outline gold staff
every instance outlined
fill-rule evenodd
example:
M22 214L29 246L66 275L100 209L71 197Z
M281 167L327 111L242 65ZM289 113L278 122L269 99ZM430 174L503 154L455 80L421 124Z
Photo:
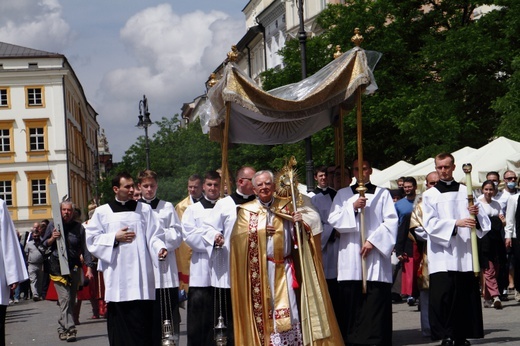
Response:
M310 308L309 304L306 284L305 271L305 263L303 258L302 249L302 237L300 233L300 223L296 221L295 226L298 245L298 253L300 262L302 279L302 293L304 298L307 316L307 325L310 345L314 345L313 338L312 327L312 323L310 313ZM291 191L291 199L293 206L293 212L297 212L296 196L295 191L295 173L293 167L296 166L296 160L294 156L292 156L289 161L287 165L283 169L284 173L279 182L285 186L290 185Z
M362 133L362 122L361 99L361 95L362 91L360 86L356 91L357 115L357 139L358 161L358 186L355 190L359 193L360 197L365 197L365 193L367 189L364 184L363 163L363 147L362 142L363 138ZM365 209L362 207L360 214L360 229L361 246L362 248L366 241L365 230ZM366 258L362 256L362 286L363 294L366 294L367 290L367 271ZM363 40L362 34L361 36L359 28L354 28L355 35L350 39L358 48Z
M471 242L472 250L473 270L476 277L478 277L480 272L480 267L478 255L478 248L477 239L476 228L474 225L471 230ZM472 166L470 163L466 163L461 167L466 175L466 184L467 188L468 204L470 207L474 205L474 199L472 190L472 177L471 179ZM470 213L470 217L474 219L477 217Z

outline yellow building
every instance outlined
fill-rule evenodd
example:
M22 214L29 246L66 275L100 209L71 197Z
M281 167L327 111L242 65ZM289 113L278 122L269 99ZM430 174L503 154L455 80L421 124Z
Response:
M71 66L64 55L42 51L0 42L0 197L6 201L19 232L26 230L36 221L52 217L49 189L49 183L57 183L59 198L68 195L84 213L89 200L93 198L93 187L95 183L97 166L97 135L99 128L96 118L97 114L88 102L80 82Z

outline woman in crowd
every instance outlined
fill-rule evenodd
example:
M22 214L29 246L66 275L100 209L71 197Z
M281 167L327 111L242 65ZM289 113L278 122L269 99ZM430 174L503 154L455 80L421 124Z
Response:
M502 304L500 298L500 293L497 282L498 274L500 269L498 263L498 258L500 253L505 250L500 248L505 246L502 240L501 231L505 222L505 218L501 210L500 204L492 198L496 190L494 183L487 179L482 185L482 194L478 199L479 203L479 207L483 209L490 219L492 224L491 230L481 239L479 239L479 259L483 274L483 283L482 292L484 300L484 308L494 307L496 309L502 309Z

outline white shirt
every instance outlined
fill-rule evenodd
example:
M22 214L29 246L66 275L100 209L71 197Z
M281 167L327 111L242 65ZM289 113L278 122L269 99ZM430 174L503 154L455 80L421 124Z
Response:
M519 195L515 193L515 195L510 196L507 202L506 216L505 235L505 239L517 238L516 225L516 211L517 211Z
M392 274L391 255L396 242L398 219L391 195L388 190L377 187L373 194L366 192L367 203L364 209L365 229L366 239L375 247L366 258L367 274L367 280L390 283L392 282ZM338 191L332 203L328 221L340 234L338 262L338 281L353 280L362 280L362 259L360 253L361 249L360 218L362 213L354 210L353 204L359 198L359 194L353 194L352 187L345 187Z

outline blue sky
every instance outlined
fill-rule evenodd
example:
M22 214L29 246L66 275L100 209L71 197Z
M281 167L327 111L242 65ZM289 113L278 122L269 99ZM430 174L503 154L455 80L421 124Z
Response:
M130 146L144 131L136 128L139 101L145 93L147 97L152 120L158 120L164 116L169 118L180 111L183 103L189 102L204 92L204 82L216 66L223 61L232 44L236 43L246 31L244 15L241 11L248 2L247 0L175 0L164 1L142 0L14 0L0 2L0 41L42 50L64 54L68 59L81 82L89 102L99 114L98 121L108 137L109 145L115 161L119 161ZM150 128L151 135L155 132L155 125Z

